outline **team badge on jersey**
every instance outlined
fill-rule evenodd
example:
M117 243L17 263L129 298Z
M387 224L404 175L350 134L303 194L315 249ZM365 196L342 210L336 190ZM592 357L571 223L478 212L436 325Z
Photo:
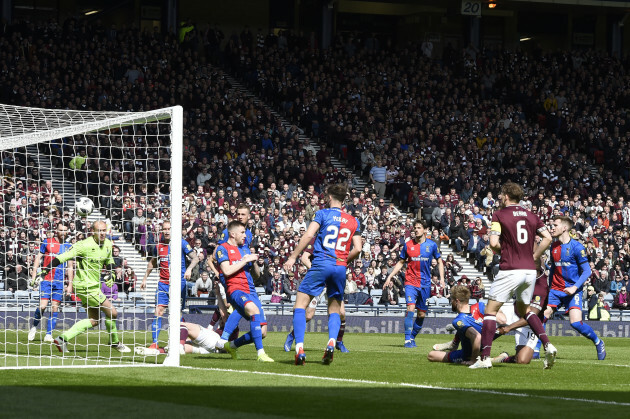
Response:
M217 253L217 257L219 258L223 257L223 253L220 249Z
M458 328L459 328L463 327L463 323L462 321L458 321L457 324Z

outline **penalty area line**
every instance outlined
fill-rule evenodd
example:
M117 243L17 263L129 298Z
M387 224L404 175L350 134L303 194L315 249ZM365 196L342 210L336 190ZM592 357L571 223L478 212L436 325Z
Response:
M223 368L207 368L186 366L182 366L178 368L194 370L224 372L280 377L327 381L345 383L376 385L413 388L433 390L467 392L483 394L509 396L527 398L529 397L550 400L556 400L618 406L630 406L630 403L613 401L555 396L549 396L526 393L519 393L494 390L463 388L426 385L413 383L395 382L385 382L369 380L329 377L283 373L243 370Z

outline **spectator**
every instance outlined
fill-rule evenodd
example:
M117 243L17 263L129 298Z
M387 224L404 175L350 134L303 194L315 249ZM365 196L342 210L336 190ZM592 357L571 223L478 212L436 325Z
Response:
M129 265L124 268L122 291L128 294L131 292L136 292L136 287L137 277L134 271Z
M628 305L630 302L626 289L626 286L624 286L620 288L619 292L615 295L613 303L613 308L620 309L628 309Z
M589 314L588 316L589 320L604 321L610 321L610 309L604 300L606 293L602 291L598 293L593 293L589 301L588 307L589 309Z
M111 287L108 286L105 281L102 281L101 286L101 290L106 297L112 300L117 300L118 298L118 286L119 285L114 282Z
M203 294L209 294L212 289L213 281L208 272L203 271L196 281L192 289L192 295L198 297L199 297Z
M28 285L29 279L25 270L23 266L18 263L12 271L7 275L6 280L7 290L11 291L11 292L28 290Z
M387 169L382 164L382 160L378 157L375 162L375 166L370 169L369 176L373 186L379 198L384 198L387 178Z

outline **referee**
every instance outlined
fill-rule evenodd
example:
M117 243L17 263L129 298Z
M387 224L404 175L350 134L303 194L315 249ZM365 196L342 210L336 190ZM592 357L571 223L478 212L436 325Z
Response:
M387 175L387 169L384 167L382 165L381 159L377 159L375 163L376 165L371 168L369 175L370 179L374 186L375 191L378 195L380 199L384 199L386 185Z

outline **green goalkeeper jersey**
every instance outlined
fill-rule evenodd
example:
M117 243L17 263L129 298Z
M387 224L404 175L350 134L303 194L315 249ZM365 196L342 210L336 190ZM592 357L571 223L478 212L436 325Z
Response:
M94 235L89 237L74 244L70 249L55 257L62 263L72 259L76 259L75 272L73 283L73 287L81 287L90 288L95 287L100 288L101 271L104 265L115 263L112 256L112 242L107 238L100 246L94 239Z

